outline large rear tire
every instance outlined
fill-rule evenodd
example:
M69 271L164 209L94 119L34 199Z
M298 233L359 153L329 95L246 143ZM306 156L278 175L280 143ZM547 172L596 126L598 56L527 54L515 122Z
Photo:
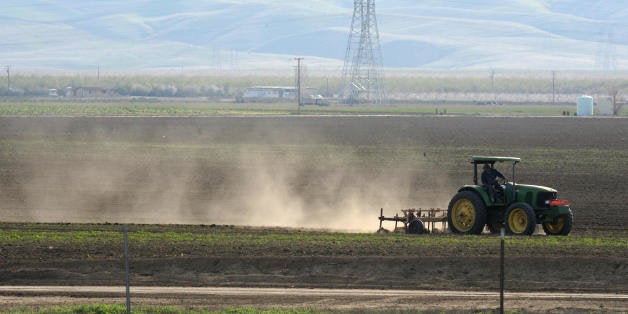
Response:
M571 210L569 210L568 214L559 215L556 219L555 223L551 223L545 222L542 225L546 235L553 236L565 236L569 234L572 228L573 224L573 215Z
M487 212L486 207L482 199L475 193L471 191L461 191L454 196L449 203L447 215L448 224L451 231L456 234L480 234L482 231L486 222Z
M536 226L536 219L534 211L531 206L526 203L514 203L507 208L506 213L506 223L505 221L506 233L514 235L530 235L534 233Z

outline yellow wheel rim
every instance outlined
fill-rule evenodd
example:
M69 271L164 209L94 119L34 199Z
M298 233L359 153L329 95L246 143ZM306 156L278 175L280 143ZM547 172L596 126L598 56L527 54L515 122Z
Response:
M508 224L510 229L513 233L518 234L522 233L526 230L528 223L528 218L526 213L524 209L518 208L514 208L510 213L508 217Z
M461 232L466 232L472 229L475 222L476 217L476 213L475 208L473 204L470 200L466 199L458 199L452 207L452 213L451 215L452 223L457 230Z
M561 215L556 219L556 223L555 224L551 223L546 223L545 226L547 230L551 233L555 234L559 233L564 229L565 223L565 217Z

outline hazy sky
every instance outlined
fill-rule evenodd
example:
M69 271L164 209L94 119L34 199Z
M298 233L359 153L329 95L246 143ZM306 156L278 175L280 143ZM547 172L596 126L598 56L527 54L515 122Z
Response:
M0 7L0 35L3 40L0 50L0 64L10 64L18 68L71 69L89 69L98 65L108 69L132 70L182 68L215 69L247 69L272 68L292 63L294 56L305 56L315 67L332 69L343 66L353 11L353 2L333 0L299 1L277 0L147 1L29 1L5 0ZM384 66L435 69L549 69L628 70L628 10L625 1L580 1L574 0L552 1L531 0L481 1L425 1L390 0L377 2L376 15Z

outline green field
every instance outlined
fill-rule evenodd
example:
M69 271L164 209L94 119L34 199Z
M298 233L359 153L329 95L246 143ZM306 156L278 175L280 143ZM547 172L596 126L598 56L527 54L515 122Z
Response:
M499 239L493 236L470 236L462 237L449 234L438 234L410 237L404 234L346 233L299 229L285 229L253 228L229 226L177 225L131 225L129 231L129 242L135 258L146 258L156 256L226 256L233 255L278 256L402 256L414 251L426 256L493 255L499 250ZM111 252L121 253L122 243L122 226L115 224L19 224L1 223L0 228L0 246L17 250L29 248L34 249L40 254L46 254L46 248L65 248L68 254L64 258L75 258L98 259ZM628 249L628 231L619 232L589 232L567 237L507 237L508 254L512 256L549 256L577 256L584 253L592 255L615 256L622 257Z
M341 79L334 75L314 75L302 78L306 90L305 99L311 95L322 95L331 100L332 105L324 107L312 106L297 107L294 99L288 99L279 103L236 103L250 86L294 86L294 77L238 75L229 76L141 75L114 75L98 77L81 75L29 75L15 74L11 81L11 91L7 93L7 86L0 77L0 115L23 115L134 116L138 115L161 116L262 115L443 115L540 115L559 116L568 111L572 116L575 111L575 97L584 94L594 95L596 99L603 96L616 95L618 102L623 102L628 91L628 78L622 74L609 75L597 73L561 72L552 81L552 72L460 72L393 72L386 77L385 88L391 105L375 106L369 105L349 106L341 104L335 98L341 88ZM62 95L66 87L84 87L97 88L107 92L107 96L91 97L48 97L49 89L56 89ZM623 108L618 115L628 115L628 108Z
M176 101L160 99L155 101L145 100L134 101L122 100L112 100L68 101L62 102L49 100L16 102L12 101L0 102L0 115L43 115L100 116L223 116L236 115L445 115L502 115L506 116L535 115L560 116L568 110L572 115L575 111L575 105L565 104L523 104L485 105L454 103L425 103L379 106L366 105L360 106L346 106L342 105L322 106L303 106L299 108L294 104L254 104L220 103L208 101L182 101L173 106ZM621 110L620 115L628 115L628 108Z

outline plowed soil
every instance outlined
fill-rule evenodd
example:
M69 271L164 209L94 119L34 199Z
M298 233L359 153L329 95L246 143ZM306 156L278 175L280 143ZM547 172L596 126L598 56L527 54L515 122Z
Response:
M377 221L371 218L382 206L388 215L409 207L445 207L457 188L472 181L472 170L467 161L470 155L501 155L522 157L523 162L517 166L516 182L551 186L572 203L576 230L624 230L628 223L627 206L628 185L624 184L628 167L628 120L619 118L531 117L435 117L75 117L0 117L0 219L7 221L82 222L202 223L347 229L366 231L377 230ZM499 169L510 177L510 165L498 165ZM355 216L369 216L357 222Z

